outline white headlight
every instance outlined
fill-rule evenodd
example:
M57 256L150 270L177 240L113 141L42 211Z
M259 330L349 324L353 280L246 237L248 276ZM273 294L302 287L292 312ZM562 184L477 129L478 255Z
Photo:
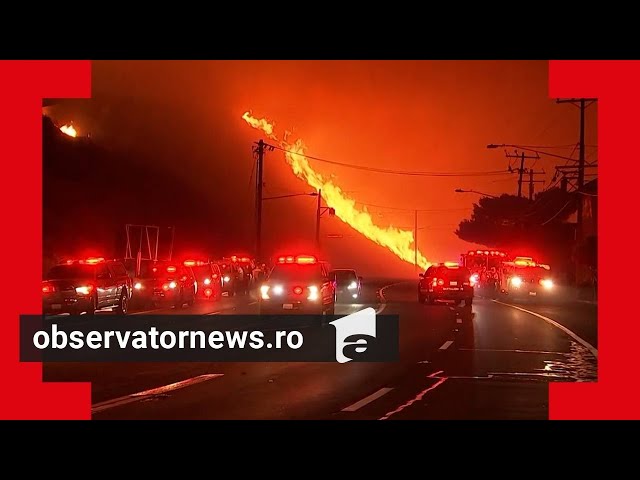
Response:
M544 279L539 283L546 289L552 289L553 287L553 281L550 279Z
M261 297L261 298L266 300L270 298L268 294L269 290L270 287L267 285L263 285L260 287Z
M211 279L207 278L205 278L203 283L206 285L209 285L211 283Z
M230 281L230 277L228 276L224 276L223 279L224 282L228 282Z
M175 289L177 287L177 283L174 281L173 281L169 283L169 287L172 289Z
M357 288L357 282L353 281L352 281L348 287L348 289L352 290Z
M318 291L318 287L316 286L310 286L308 287L309 291L309 295L307 298L308 300L312 300L313 301L318 299L319 298Z
M521 278L519 277L512 277L511 279L511 283L515 288L519 288L522 284L523 282Z
M283 286L279 285L277 285L273 287L273 293L277 295L281 295L283 292L284 291Z
M134 286L135 289L138 290L142 289L142 284L139 282L137 282Z

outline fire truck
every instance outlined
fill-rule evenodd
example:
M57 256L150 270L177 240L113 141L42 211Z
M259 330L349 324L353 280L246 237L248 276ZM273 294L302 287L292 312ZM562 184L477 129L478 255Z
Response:
M500 286L500 292L514 298L532 298L548 297L554 293L555 288L549 265L538 263L531 257L516 257L512 261L504 262L502 280Z
M510 255L506 252L498 250L471 250L466 253L461 254L461 264L467 268L471 274L471 282L479 293L487 296L494 297L501 292L501 286L504 280L504 263L511 261Z

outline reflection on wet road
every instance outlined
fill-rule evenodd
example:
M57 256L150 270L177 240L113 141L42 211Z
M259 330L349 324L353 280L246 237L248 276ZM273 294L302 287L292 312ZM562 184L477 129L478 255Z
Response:
M400 362L379 364L353 363L243 363L109 364L59 364L45 366L45 379L92 381L94 403L108 406L93 414L96 419L139 418L180 419L546 419L548 415L548 386L550 382L594 382L597 378L597 360L592 351L560 328L534 314L560 322L588 345L597 345L596 306L574 308L564 305L527 305L520 309L478 298L471 309L417 303L415 282L404 282L381 288L393 282L370 282L363 291L363 304L338 306L336 312L345 316L372 305L380 312L400 315ZM189 309L153 313L194 314L257 313L257 306L252 298L234 298L215 303L202 302ZM146 392L144 399L130 396Z

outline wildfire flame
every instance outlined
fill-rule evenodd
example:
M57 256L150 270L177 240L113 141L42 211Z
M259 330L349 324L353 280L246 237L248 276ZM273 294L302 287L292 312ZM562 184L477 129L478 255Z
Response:
M414 232L393 227L381 227L375 224L369 212L356 206L356 201L345 194L339 186L329 179L325 179L310 166L305 154L306 147L301 139L296 139L293 143L287 140L289 132L285 132L284 140L280 140L274 132L274 124L263 118L259 119L252 116L250 112L245 112L242 117L250 126L263 132L282 149L285 150L285 158L295 175L317 190L321 190L322 196L328 206L335 209L335 215L367 238L388 249L401 259L413 265L415 259L414 240ZM419 268L426 269L431 264L419 250L416 255Z
M61 125L60 130L67 135L73 137L77 137L77 132L73 126L74 125L66 125L66 124L62 126Z

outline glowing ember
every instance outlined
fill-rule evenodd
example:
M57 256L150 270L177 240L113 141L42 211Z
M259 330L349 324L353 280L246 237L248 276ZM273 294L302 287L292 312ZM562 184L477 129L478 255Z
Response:
M365 210L358 208L355 201L343 192L340 187L313 170L304 154L306 148L302 140L298 139L292 143L287 140L280 140L274 132L274 125L265 119L257 119L247 112L242 117L250 126L262 131L281 148L286 151L285 156L287 162L296 176L305 181L312 187L316 189L321 189L322 195L328 206L334 208L336 216L369 239L382 246L387 248L401 259L409 263L414 264L414 232L391 227L381 227L375 224L370 214ZM430 264L422 253L418 251L417 260L420 267L425 270Z
M73 137L77 137L77 132L73 126L74 125L63 125L60 129L62 132L69 136Z

